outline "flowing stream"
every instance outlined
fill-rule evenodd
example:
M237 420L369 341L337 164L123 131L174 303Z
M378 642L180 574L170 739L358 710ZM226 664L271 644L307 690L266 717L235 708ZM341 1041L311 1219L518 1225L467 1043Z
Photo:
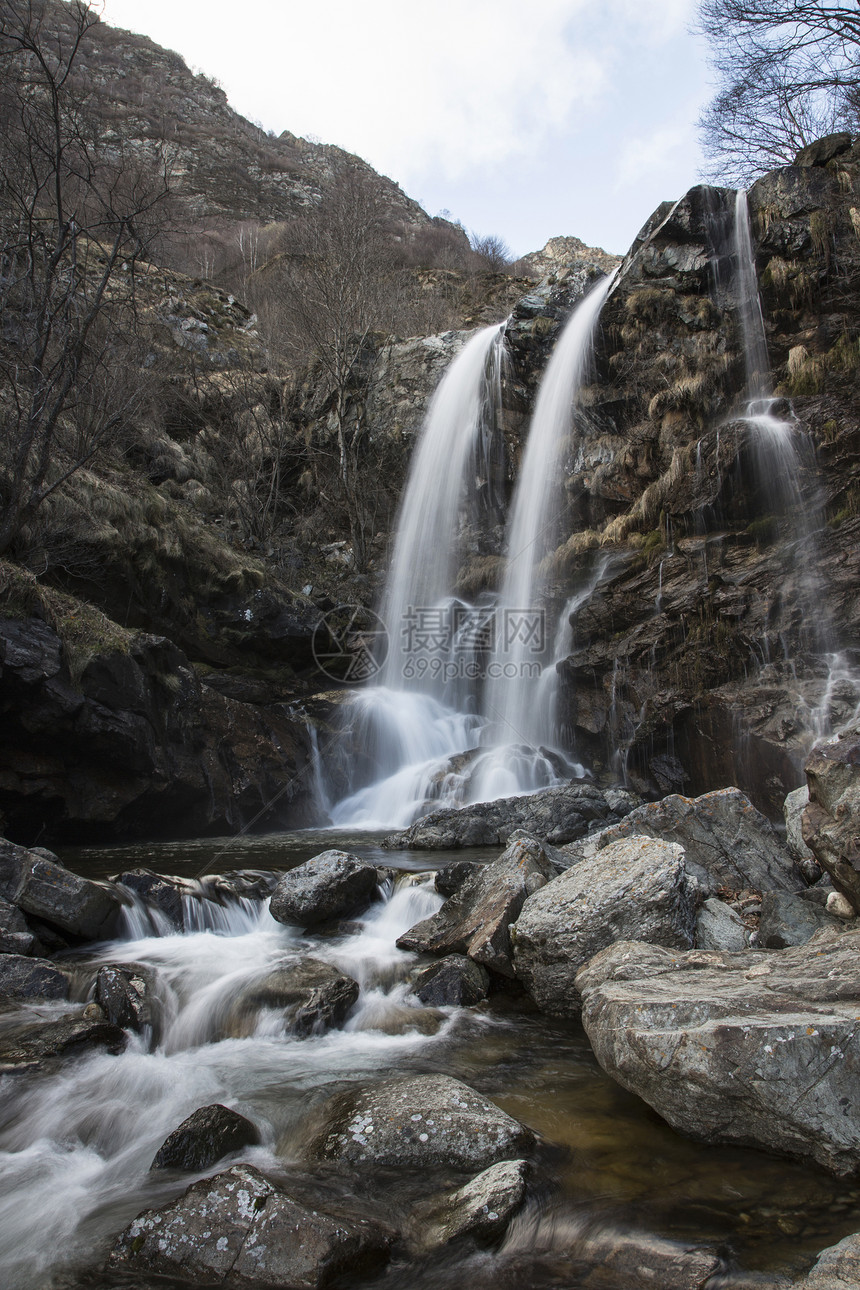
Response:
M302 934L271 919L266 899L207 900L210 881L185 896L185 931L170 932L140 899L130 903L119 939L70 958L78 977L77 1002L26 1007L0 1016L0 1041L50 1018L79 1015L99 964L135 962L156 971L160 1015L156 1038L132 1035L124 1054L83 1056L26 1076L4 1076L0 1138L0 1277L15 1290L128 1285L101 1268L116 1235L142 1210L167 1204L200 1175L149 1173L151 1161L166 1136L196 1108L221 1101L251 1119L261 1134L260 1145L242 1150L240 1158L285 1181L338 1189L367 1214L379 1213L379 1183L372 1178L321 1176L303 1156L303 1144L317 1104L349 1081L370 1082L393 1074L443 1072L465 1081L542 1134L548 1146L532 1199L495 1254L464 1245L419 1264L400 1256L376 1285L392 1290L510 1285L570 1287L586 1237L614 1245L665 1240L721 1243L730 1267L800 1269L823 1247L860 1226L860 1190L855 1184L755 1151L701 1147L678 1136L600 1071L580 1026L536 1015L521 996L498 994L475 1009L423 1007L407 990L420 959L395 949L396 936L441 905L429 875L403 872L380 888L377 900L361 918L328 935ZM342 1028L300 1039L289 1031L279 1010L253 1005L248 992L272 970L307 953L336 965L360 983L360 998ZM210 841L162 848L123 848L124 863L157 865L169 851L187 872L219 846ZM262 856L314 850L304 839L275 837L236 844L231 860L259 862ZM404 1173L387 1199L392 1221L401 1219L434 1181ZM105 873L118 853L93 851L65 857L81 871ZM205 1171L206 1176L229 1167L230 1158Z

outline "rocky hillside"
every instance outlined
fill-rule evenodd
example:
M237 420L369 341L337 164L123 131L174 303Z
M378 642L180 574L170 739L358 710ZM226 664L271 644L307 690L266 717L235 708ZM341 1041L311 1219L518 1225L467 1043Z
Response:
M179 55L161 47L146 37L97 21L89 29L81 45L78 71L91 90L93 104L112 143L153 155L159 149L166 150L173 194L187 214L209 226L253 220L263 225L290 218L299 210L320 200L322 188L346 161L377 181L394 216L408 226L420 227L432 223L430 217L391 180L377 175L364 161L338 148L301 139L286 131L277 137L234 112L218 82L202 73L193 73ZM71 6L61 0L38 0L46 22L57 33L71 33L74 19Z

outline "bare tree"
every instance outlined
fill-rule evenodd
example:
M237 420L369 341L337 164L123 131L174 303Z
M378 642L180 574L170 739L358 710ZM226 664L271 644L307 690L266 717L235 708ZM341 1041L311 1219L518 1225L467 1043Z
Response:
M79 67L85 38L98 16L81 0L63 7L63 22L38 0L4 0L0 10L0 460L0 554L6 552L46 498L89 461L134 412L139 398L133 383L118 388L117 373L127 371L128 335L134 321L135 270L158 231L158 213L167 194L166 171L147 158L130 157L118 141L104 142Z
M703 0L699 8L698 29L711 44L711 60L720 78L718 93L699 121L704 148L710 162L709 177L742 185L769 168L790 163L798 149L835 129L855 126L860 118L858 94L860 83L860 4L807 3L803 0Z
M482 266L493 272L501 272L510 264L513 258L510 249L503 239L497 235L479 235L473 232L470 236L470 243L473 253L482 261Z
M292 224L283 264L288 300L289 339L294 358L313 361L325 387L322 400L329 408L337 444L338 473L347 515L355 567L362 570L366 565L373 509L367 480L363 477L362 458L366 445L365 398L376 354L373 333L391 330L392 294L397 292L388 210L373 177L353 167L344 167L324 193L321 202Z

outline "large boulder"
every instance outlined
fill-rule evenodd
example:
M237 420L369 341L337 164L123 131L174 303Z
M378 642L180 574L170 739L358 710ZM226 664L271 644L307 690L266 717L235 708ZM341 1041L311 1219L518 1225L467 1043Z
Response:
M807 1276L794 1283L795 1290L851 1290L860 1284L860 1235L853 1234L846 1237L835 1245L824 1250Z
M291 1198L288 1192L248 1165L238 1165L228 1171L192 1185L179 1199L159 1210L149 1210L137 1217L117 1240L108 1261L112 1270L146 1276L161 1275L211 1285L229 1279L230 1285L274 1285L312 1290L323 1287L342 1274L359 1275L384 1261L392 1238L389 1232L365 1220L335 1216Z
M384 840L383 845L390 849L455 849L460 847L506 845L515 831L522 830L539 839L558 846L582 837L597 823L609 823L626 815L635 806L635 800L627 793L620 790L602 790L589 783L575 783L562 787L545 789L537 793L457 808L444 808L423 816L408 829Z
M118 894L108 888L78 876L66 869L51 853L28 850L0 838L0 896L22 910L78 938L90 940L110 933L121 904Z
M377 888L377 873L373 866L346 852L331 849L285 873L279 880L271 896L270 913L279 922L306 927L351 914L369 903Z
M860 1169L860 1121L854 1113L860 1069L860 931L837 936L822 932L805 946L767 953L674 952L654 945L623 942L605 949L580 970L576 983L582 997L582 1020L600 1065L624 1087L638 1094L677 1130L699 1140L759 1146L813 1161L841 1175Z
M803 839L812 852L817 862L830 876L835 887L845 895L856 911L860 914L860 722L854 722L832 739L817 744L812 750L805 764L810 799L802 815Z
M715 894L719 888L785 891L799 891L804 885L791 859L767 818L735 787L707 793L695 799L675 794L637 808L622 821L609 827L580 844L565 848L573 863L625 837L645 835L680 844L684 848L686 868L707 895Z
M242 1115L220 1104L213 1104L198 1109L170 1133L154 1157L151 1170L177 1169L193 1172L206 1170L223 1157L260 1142L259 1134L254 1124Z
M358 983L329 963L313 958L303 958L277 967L243 992L239 1007L255 1009L266 1008L283 1011L290 1027L296 1034L305 1035L341 1025L358 999L360 991Z
M509 928L517 919L526 900L555 876L556 870L546 856L540 842L523 834L518 834L498 860L480 869L433 916L418 923L397 940L398 948L440 955L462 954L504 976L514 977Z
M634 837L613 844L564 873L527 900L511 932L514 968L517 976L541 1009L555 1015L578 1016L579 998L575 985L576 972L597 952L616 941L635 939L684 950L693 946L695 930L695 890L687 874L683 850L678 844L645 837Z
M463 1170L481 1170L498 1161L517 1158L535 1147L535 1134L463 1083L445 1075L399 1076L335 1094L322 1110L323 1126L308 1147L311 1157L340 1161L349 1165L413 1169L446 1167Z

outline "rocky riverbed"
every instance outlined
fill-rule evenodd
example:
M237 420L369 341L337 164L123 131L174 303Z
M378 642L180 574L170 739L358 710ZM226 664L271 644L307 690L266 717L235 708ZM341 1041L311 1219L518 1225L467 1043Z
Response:
M478 850L423 874L388 868L379 849L330 847L288 868L238 869L201 879L173 877L132 862L108 880L82 877L44 850L0 846L0 1067L5 1091L0 1150L1 1257L6 1285L118 1286L164 1277L175 1284L245 1286L579 1285L591 1287L828 1287L854 1284L860 1243L860 1147L856 1111L860 925L848 896L814 861L832 858L834 830L821 815L830 801L846 836L855 806L855 731L816 750L802 829L811 854L792 829L794 854L738 790L665 799L562 847L514 829L504 849Z

